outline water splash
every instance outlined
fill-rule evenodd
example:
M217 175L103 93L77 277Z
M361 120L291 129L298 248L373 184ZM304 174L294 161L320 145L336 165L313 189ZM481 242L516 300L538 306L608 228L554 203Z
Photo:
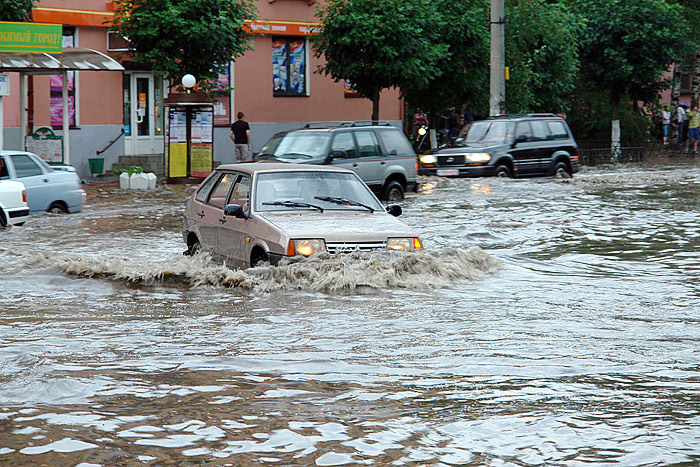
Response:
M402 252L379 251L367 253L363 252L335 255L317 255L312 257L285 259L277 266L264 266L242 270L231 269L224 264L215 264L207 254L194 257L180 256L169 260L110 258L36 251L19 253L25 267L44 268L55 268L71 276L108 279L143 284L174 281L189 284L195 287L203 285L238 288L260 292L283 289L328 292L357 289L362 287L377 288L405 288L418 289L451 287L455 282L467 282L479 280L501 268L501 263L479 248L475 247L468 249L448 249L440 251Z

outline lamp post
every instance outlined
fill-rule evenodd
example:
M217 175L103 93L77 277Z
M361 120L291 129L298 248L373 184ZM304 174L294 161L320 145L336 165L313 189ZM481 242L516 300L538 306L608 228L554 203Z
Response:
M195 77L191 74L187 74L182 77L181 84L187 89L187 93L191 93L191 88L195 86L196 82L196 81Z

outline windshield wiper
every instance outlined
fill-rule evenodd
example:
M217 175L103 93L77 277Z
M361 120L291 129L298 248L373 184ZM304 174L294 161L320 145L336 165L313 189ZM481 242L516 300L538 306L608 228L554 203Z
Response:
M298 157L305 158L312 158L313 156L308 154L298 153L285 153L283 154L277 154L273 156L275 157L282 158L289 157L300 158Z
M322 197L316 196L315 199L342 205L356 206L365 208L369 210L369 211L373 213L375 209L371 207L353 200L349 200L344 198L334 197Z
M262 205L275 205L289 207L298 207L302 208L307 207L316 209L323 213L324 209L322 207L315 205L302 202L290 201L275 201L273 202L263 202Z

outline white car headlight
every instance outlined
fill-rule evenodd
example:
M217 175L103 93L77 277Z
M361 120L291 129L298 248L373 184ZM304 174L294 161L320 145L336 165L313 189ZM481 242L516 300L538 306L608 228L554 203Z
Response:
M464 155L467 162L486 162L490 161L491 157L492 156L488 153L472 153Z
M326 251L325 241L322 239L301 239L297 240L289 240L287 255L290 256L296 256L297 254L305 256L310 256L317 253L321 253Z
M435 155L429 154L427 155L423 155L420 157L420 161L425 164L433 164L437 162L437 159Z
M389 238L387 241L387 248L393 250L398 250L409 251L422 249L422 245L420 239L417 237L409 237L407 238Z

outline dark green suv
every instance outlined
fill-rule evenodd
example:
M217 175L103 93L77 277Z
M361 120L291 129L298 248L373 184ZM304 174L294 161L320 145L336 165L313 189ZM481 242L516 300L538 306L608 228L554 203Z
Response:
M441 149L419 156L419 174L426 175L465 177L498 176L504 177L557 176L569 177L579 170L578 164L577 145L570 129L564 119L554 114L527 114L523 115L503 115L473 122L465 127L458 137L456 146Z
M271 160L285 162L323 165L327 164L352 170L382 199L390 201L402 200L406 191L414 191L417 186L416 154L402 131L386 122L324 122L317 124L308 124L302 128L277 133L265 144L255 160Z

